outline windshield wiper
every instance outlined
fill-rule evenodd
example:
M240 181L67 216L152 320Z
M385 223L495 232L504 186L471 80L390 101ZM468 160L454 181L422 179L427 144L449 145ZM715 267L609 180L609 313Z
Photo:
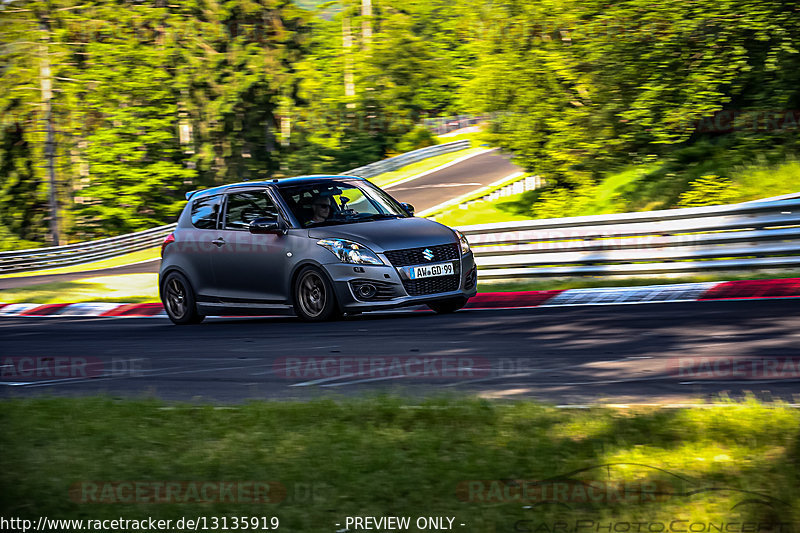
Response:
M401 218L404 216L397 214L369 214L365 216L352 215L341 218L335 217L326 221L316 222L310 222L305 224L305 227L315 227L346 224L388 219L397 218Z
M401 218L403 215L395 214L371 214L362 218L356 219L359 221L365 221L378 220L394 218Z

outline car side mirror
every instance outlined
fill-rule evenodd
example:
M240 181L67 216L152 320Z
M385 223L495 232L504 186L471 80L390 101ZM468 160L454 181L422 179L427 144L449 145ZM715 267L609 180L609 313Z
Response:
M414 206L408 203L400 203L401 207L407 212L409 216L414 216L414 212L415 212Z
M262 217L254 220L249 224L249 231L253 234L285 234L288 228L283 220L279 218Z

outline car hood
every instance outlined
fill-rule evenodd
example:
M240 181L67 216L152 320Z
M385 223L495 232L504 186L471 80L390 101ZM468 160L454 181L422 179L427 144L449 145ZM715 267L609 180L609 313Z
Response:
M309 229L309 237L317 239L330 238L339 238L351 240L367 246L378 253L388 250L404 249L438 245L458 242L453 230L439 223L424 218L408 217L410 218L391 219L323 227Z

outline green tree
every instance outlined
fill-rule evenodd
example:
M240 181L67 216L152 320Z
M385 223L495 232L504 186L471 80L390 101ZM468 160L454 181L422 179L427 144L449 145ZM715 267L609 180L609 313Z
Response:
M730 0L667 1L658 3L631 0L610 4L596 0L545 1L533 3L518 0L478 4L472 10L476 33L472 44L479 59L475 78L464 87L473 112L499 112L492 129L494 142L514 152L523 166L546 177L552 186L573 189L589 186L614 165L631 161L632 157L669 152L670 146L693 143L701 138L723 136L730 132L697 129L697 124L724 109L795 109L798 102L798 34L797 2ZM736 132L739 145L793 144L792 132Z

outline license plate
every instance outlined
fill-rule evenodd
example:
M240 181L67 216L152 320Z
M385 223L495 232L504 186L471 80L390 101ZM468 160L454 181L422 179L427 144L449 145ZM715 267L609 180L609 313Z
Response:
M450 275L454 274L454 267L453 263L447 262L421 266L410 267L408 273L410 279L416 279Z

